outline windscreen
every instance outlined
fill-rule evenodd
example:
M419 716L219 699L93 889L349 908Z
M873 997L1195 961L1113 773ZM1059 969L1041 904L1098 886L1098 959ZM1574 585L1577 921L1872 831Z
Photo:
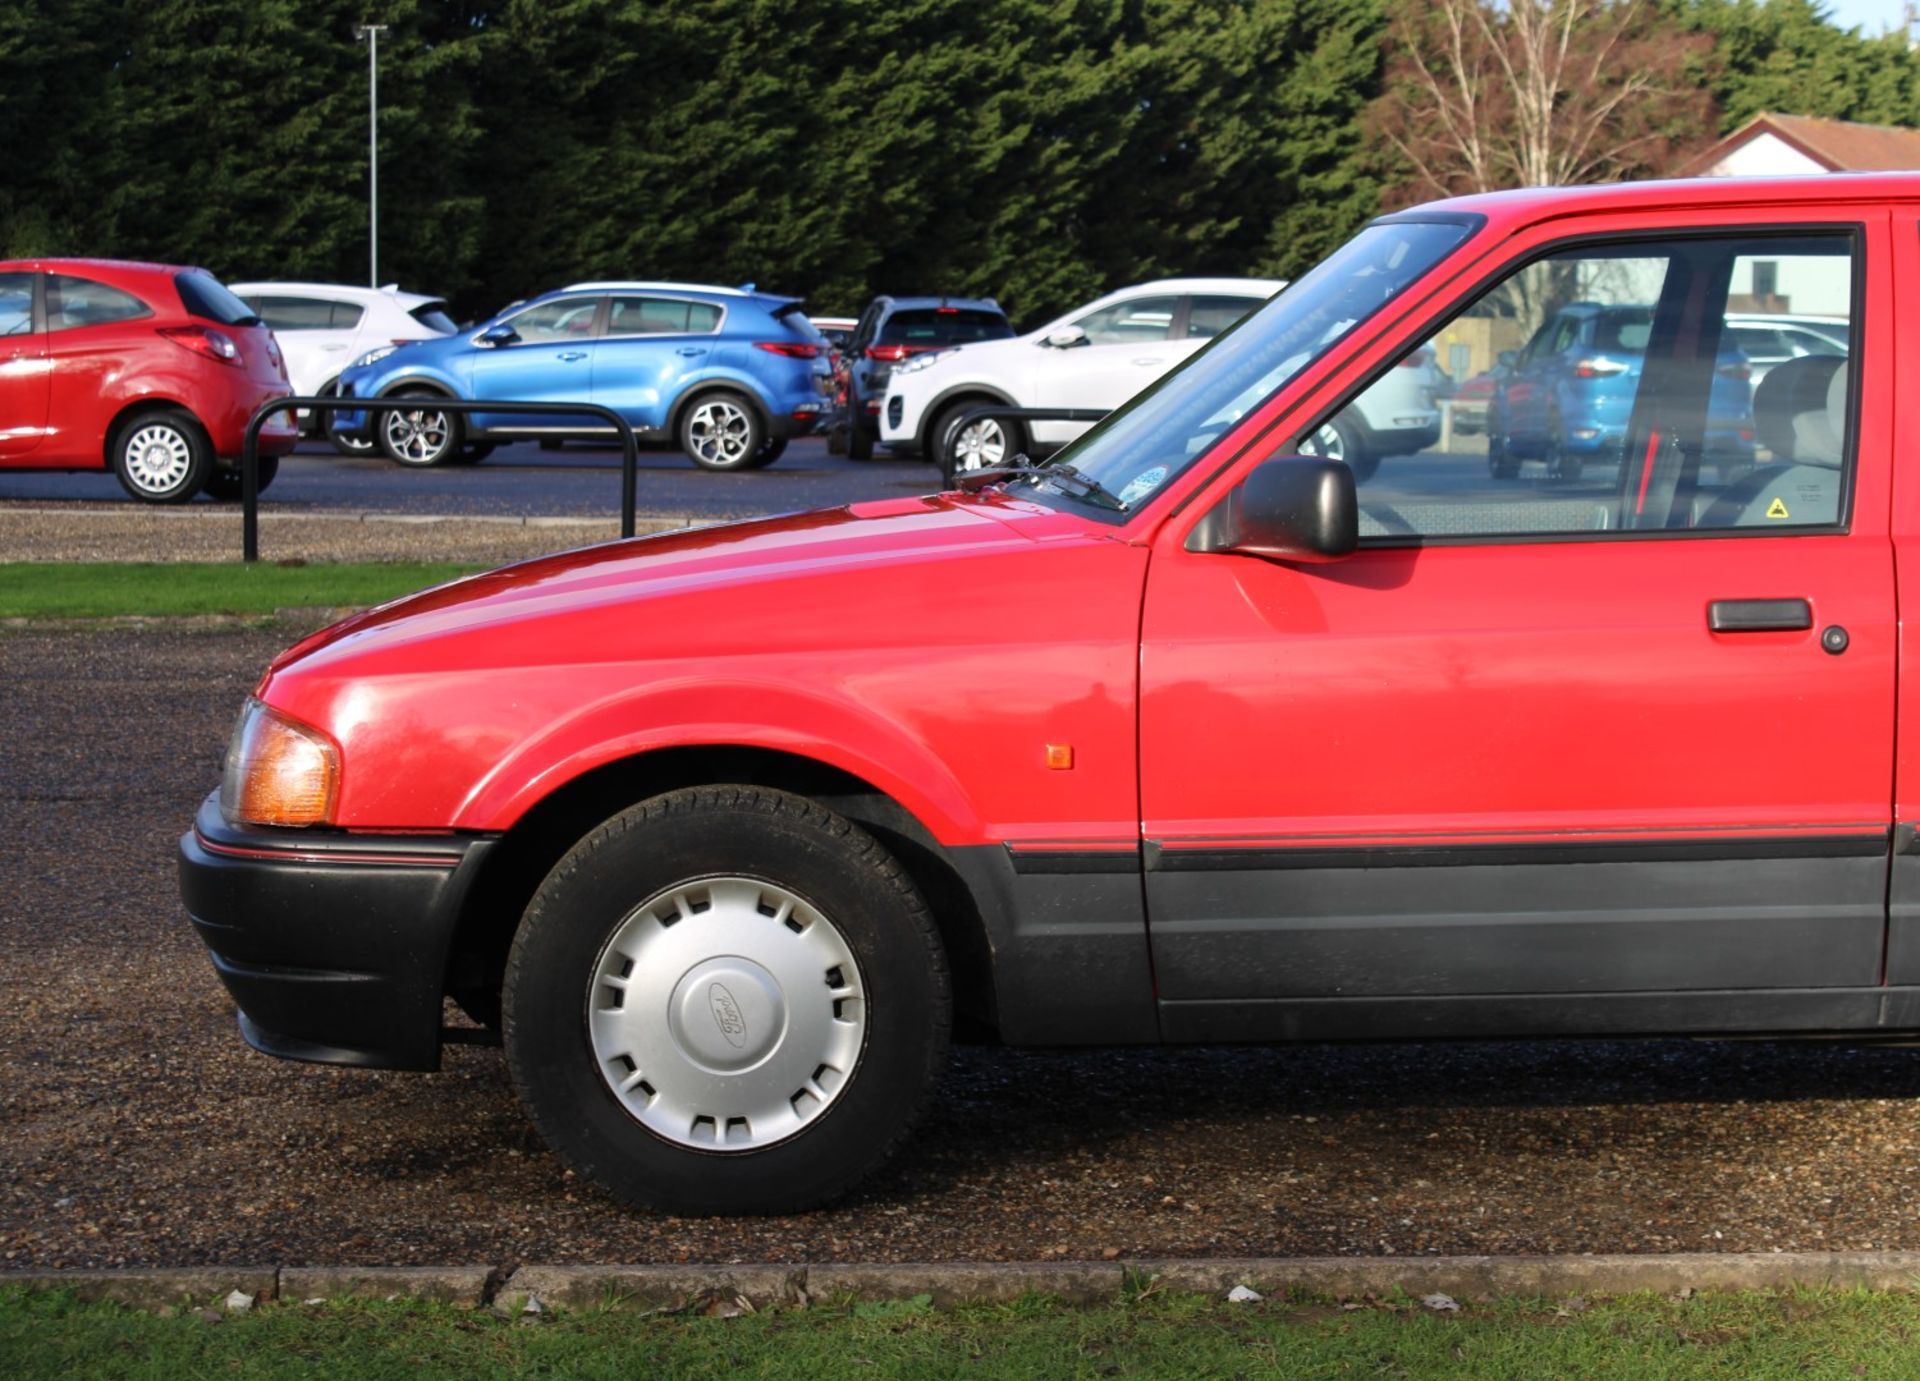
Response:
M1003 314L976 309L954 308L900 309L883 322L877 344L895 344L918 348L947 346L1013 337L1014 331Z
M1192 464L1208 446L1361 323L1371 317L1467 239L1474 225L1457 220L1375 222L1319 265L1061 452L1056 461L1072 467L1120 498L1129 511ZM1029 484L1045 484L1043 471Z

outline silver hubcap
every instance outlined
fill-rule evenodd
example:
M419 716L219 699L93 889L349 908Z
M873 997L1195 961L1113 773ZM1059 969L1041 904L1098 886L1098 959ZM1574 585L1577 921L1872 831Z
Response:
M725 401L708 401L697 404L690 418L688 429L688 449L697 459L711 464L730 465L748 458L752 431L751 420L740 407Z
M618 925L596 964L586 1007L596 1065L615 1097L648 1131L679 1145L727 1152L757 1150L796 1134L824 1111L847 1086L863 1048L866 1026L865 994L852 950L826 916L791 891L761 880L727 876L678 884L645 901Z
M386 440L393 453L406 462L429 463L437 459L447 448L450 438L450 424L445 412L414 411L389 413L385 425Z
M1304 448L1327 459L1344 460L1344 444L1339 432L1330 425L1321 427L1314 435L1308 448Z
M126 473L135 486L144 492L159 494L175 489L184 479L191 465L191 447L186 437L173 427L162 424L151 424L140 428L129 438L124 452Z
M1007 444L1004 432L998 423L990 419L980 419L961 428L954 440L954 469L958 472L992 468L1004 463L1007 452Z

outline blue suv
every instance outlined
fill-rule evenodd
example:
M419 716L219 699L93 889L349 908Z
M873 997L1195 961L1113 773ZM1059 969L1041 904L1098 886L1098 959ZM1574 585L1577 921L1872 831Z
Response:
M413 412L340 412L332 429L349 438L370 436L400 465L425 466L480 458L496 440L611 431L600 418L484 412L457 416L428 406L431 398L591 403L616 410L648 443L675 443L705 469L732 471L760 468L778 458L790 437L816 430L833 391L827 345L794 299L753 290L667 283L598 282L577 284L512 306L481 326L439 339L382 347L363 356L339 377L342 397L419 397L424 405Z
M1502 375L1489 401L1487 420L1489 469L1496 479L1518 478L1523 460L1544 462L1550 479L1576 481L1587 463L1619 463L1641 384L1642 367L1655 313L1648 305L1606 305L1584 302L1571 304L1550 315L1517 356L1503 351L1499 365ZM1756 456L1749 361L1725 331L1710 388L1704 459L1731 475L1751 466Z

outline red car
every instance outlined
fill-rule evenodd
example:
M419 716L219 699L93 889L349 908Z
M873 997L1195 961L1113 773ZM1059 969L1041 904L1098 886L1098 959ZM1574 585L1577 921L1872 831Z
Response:
M845 1190L901 1143L940 1072L950 1033L1023 1044L1764 1033L1913 1039L1920 1022L1920 729L1894 730L1919 691L1898 609L1920 604L1920 410L1898 405L1899 382L1919 360L1920 175L1513 191L1391 214L1044 466L985 472L983 488L616 543L478 575L354 617L288 650L268 669L235 732L224 781L181 842L182 894L257 1047L281 1057L432 1070L448 994L498 1036L531 1117L567 1162L629 1201L680 1211L792 1211ZM1491 474L1484 437L1441 437L1359 482L1341 461L1299 454L1304 440L1445 329L1542 331L1566 302L1651 304L1620 456L1553 486ZM1718 466L1706 436L1725 320L1760 303L1846 318L1853 353L1777 365L1752 395L1753 465Z
M202 269L91 259L0 260L0 469L111 469L134 499L181 504L206 489L216 498L238 498L244 427L257 406L292 393L279 348L253 310ZM263 488L298 437L288 420L276 419L262 431L260 477Z

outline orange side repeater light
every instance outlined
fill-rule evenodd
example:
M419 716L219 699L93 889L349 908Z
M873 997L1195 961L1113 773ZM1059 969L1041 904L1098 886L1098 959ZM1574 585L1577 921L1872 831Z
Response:
M330 824L333 820L340 774L339 750L325 734L257 700L249 700L230 743L221 790L221 809L228 819L237 823L276 826L304 826Z

